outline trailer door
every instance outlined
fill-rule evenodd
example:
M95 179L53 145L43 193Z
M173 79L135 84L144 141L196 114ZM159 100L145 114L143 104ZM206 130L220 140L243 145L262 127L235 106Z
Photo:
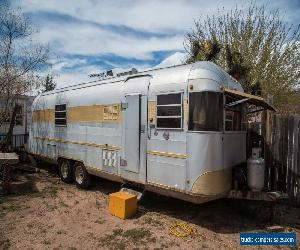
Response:
M125 96L126 100L127 106L125 113L125 152L127 164L125 168L128 171L138 173L139 169L140 157L140 117L141 94L133 94Z
M123 89L124 96L122 97L123 123L123 131L122 142L124 150L121 158L125 160L121 162L119 172L122 177L127 180L144 183L146 180L146 169L147 133L147 114L148 92L151 76L146 75L142 76L135 76L131 77L124 82Z

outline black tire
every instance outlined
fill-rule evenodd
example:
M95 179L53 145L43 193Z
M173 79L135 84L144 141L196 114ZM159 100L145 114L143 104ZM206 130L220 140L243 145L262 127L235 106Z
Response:
M58 164L59 168L59 175L62 181L66 183L71 183L73 180L73 171L72 162L68 160L62 159L61 159Z
M76 184L79 188L82 188L87 189L90 185L90 175L86 170L86 169L82 163L78 162L74 164L74 180Z

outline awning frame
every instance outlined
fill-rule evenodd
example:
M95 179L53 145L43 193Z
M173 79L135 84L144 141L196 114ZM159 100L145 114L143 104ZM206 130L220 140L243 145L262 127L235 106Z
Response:
M253 105L264 108L269 110L276 111L274 107L273 107L264 100L264 98L239 91L226 88L224 89L224 93L227 93L236 97L240 99L240 100L230 103L227 105L225 106L231 107L229 106L234 106L241 103L247 102Z
M226 105L226 107L230 107L235 106L241 103L243 103L249 100L250 100L250 98L246 98L244 99L243 99L236 101L230 103Z

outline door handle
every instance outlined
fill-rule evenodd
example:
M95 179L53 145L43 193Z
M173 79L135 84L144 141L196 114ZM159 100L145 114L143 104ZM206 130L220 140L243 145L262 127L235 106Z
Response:
M149 122L148 123L148 130L147 128L148 137L149 141L151 138L151 126Z
M141 125L140 128L140 133L145 133L145 125Z
M148 139L150 140L152 136L152 129L155 128L155 124L149 123L148 124Z

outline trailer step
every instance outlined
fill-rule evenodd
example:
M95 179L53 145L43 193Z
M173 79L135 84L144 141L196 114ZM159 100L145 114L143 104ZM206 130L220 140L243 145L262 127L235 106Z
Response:
M140 201L144 194L144 190L143 192L140 192L136 190L128 188L123 187L123 188L120 189L121 192L125 192L135 195L137 197L137 201Z

